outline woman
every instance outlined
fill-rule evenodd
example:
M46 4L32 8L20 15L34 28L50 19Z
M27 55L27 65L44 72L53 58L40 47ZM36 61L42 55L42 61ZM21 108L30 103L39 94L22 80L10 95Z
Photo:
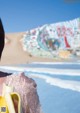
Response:
M7 85L11 87L13 87L14 91L15 92L16 92L20 95L22 107L22 112L20 113L41 113L40 103L39 102L39 98L37 94L36 86L37 86L35 82L35 81L30 78L27 77L27 75L26 77L24 73L19 73L21 74L15 75L10 73L0 72L0 95L2 95L2 88L4 83ZM1 18L0 21L0 59L1 57L4 46L5 34L2 23ZM17 103L16 99L14 99L13 102L16 113L18 113L18 101Z

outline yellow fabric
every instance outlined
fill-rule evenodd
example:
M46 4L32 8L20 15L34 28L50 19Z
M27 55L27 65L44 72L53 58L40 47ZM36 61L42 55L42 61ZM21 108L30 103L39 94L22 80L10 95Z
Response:
M0 113L9 113L8 108L6 101L4 97L0 96Z
M1 97L0 95L0 113L12 113L16 113L14 106L13 100L16 100L18 103L18 113L21 113L21 102L19 94L15 92L13 92L12 88L4 84L3 87L3 92ZM4 112L4 111L5 111L6 112Z
M4 96L8 107L9 113L16 113L15 110L12 98L10 94L8 93L7 92Z
M22 112L19 110L21 110L20 106L21 108L21 104L20 95L18 93L14 92L15 93L11 93L12 100L15 99L18 103L18 113Z

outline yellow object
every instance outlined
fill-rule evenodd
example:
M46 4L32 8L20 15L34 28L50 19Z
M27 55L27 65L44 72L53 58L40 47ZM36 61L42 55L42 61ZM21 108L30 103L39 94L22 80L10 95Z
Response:
M17 107L18 113L22 113L21 110L21 102L19 94L15 92L13 92L13 88L8 86L4 84L3 87L3 92L1 97L0 95L0 113L16 113L14 104L14 100L17 104L16 103Z
M0 96L0 113L9 113L6 101L4 97Z
M62 58L69 58L70 54L71 55L70 51L64 50L60 50L59 52L59 56Z

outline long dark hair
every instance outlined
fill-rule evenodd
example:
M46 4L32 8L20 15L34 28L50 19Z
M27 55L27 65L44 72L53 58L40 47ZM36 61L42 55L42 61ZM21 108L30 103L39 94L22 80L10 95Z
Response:
M0 77L5 77L11 75L13 73L9 73L0 71Z
M5 34L3 26L1 19L0 20L0 58L1 60L2 52L4 47L5 39ZM13 73L8 73L0 71L0 77L4 77L12 74Z
M4 29L3 26L1 19L0 20L0 60L1 58L2 52L4 47L5 35Z

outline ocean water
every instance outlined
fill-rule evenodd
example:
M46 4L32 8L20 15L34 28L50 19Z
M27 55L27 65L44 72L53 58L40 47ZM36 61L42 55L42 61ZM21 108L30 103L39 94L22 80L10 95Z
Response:
M43 111L45 112L43 113L79 113L80 111L80 93L78 92L67 89L60 88L55 86L50 85L45 82L44 81L44 80L37 79L33 79L37 82L38 86L38 92L39 96Z
M36 81L37 85L37 90L39 97L43 112L46 113L80 113L80 64L79 62L75 62L59 63L43 63L35 62L37 63L33 63L24 65L10 66L0 66L0 70L3 71L11 72L15 73L14 72L18 73L19 72L23 72L24 70L25 75L30 77L34 79Z

